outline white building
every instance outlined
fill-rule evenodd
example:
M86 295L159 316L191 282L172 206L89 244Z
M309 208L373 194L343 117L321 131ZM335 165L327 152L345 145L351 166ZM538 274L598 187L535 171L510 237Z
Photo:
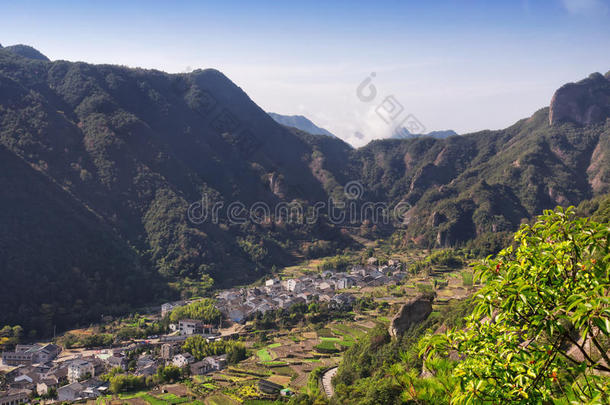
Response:
M161 305L161 316L164 317L170 313L173 310L174 306L173 304L169 303L165 303Z
M355 285L355 283L353 279L348 277L343 277L345 278L340 278L336 283L337 289L348 289Z
M279 283L279 279L275 278L268 280L265 282L265 286L270 287L275 285Z
M299 285L300 285L300 281L297 279L289 279L287 282L287 289L292 292L296 291Z
M177 354L173 357L172 361L172 365L182 368L185 367L194 362L194 359L190 353L184 353L180 354Z
M93 364L87 361L83 360L75 360L69 364L67 378L70 383L74 383L84 378L89 374L89 377L93 377L95 374L95 369Z
M202 333L203 325L201 321L186 319L179 321L179 329L181 335L187 335L200 334Z
M317 285L317 288L321 290L330 290L334 289L334 284L333 286L330 282L324 281Z

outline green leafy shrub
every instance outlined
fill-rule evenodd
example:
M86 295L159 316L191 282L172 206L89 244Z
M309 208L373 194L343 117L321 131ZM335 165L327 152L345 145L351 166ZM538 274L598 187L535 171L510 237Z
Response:
M422 353L427 353L428 358L434 355L446 356L452 351L463 357L452 373L459 381L452 396L453 403L470 403L477 402L504 403L518 401L525 403L555 402L568 403L608 403L610 399L610 380L599 374L610 372L610 361L608 354L610 347L610 305L609 226L575 216L573 207L565 210L559 208L555 211L547 211L532 225L525 225L515 234L516 248L509 247L477 268L477 274L484 284L476 299L476 308L463 329L453 329L445 334L430 336L422 341Z

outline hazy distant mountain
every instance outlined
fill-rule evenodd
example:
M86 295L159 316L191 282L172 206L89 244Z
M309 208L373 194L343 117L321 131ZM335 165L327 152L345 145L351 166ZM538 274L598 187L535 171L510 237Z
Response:
M434 131L424 134L414 134L409 132L406 128L402 127L398 128L390 138L393 139L410 139L424 136L428 136L439 139L443 139L452 136L459 135L455 131L451 130L446 130Z
M277 114L278 113L269 112L269 114L274 120L282 125L296 128L314 135L336 136L327 130L316 125L310 120L303 116L299 115L292 115L292 116Z

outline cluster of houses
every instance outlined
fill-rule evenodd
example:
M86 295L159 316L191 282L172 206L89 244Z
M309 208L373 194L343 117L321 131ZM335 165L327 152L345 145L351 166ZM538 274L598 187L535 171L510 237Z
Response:
M53 344L17 345L14 351L1 353L8 390L0 392L0 405L15 405L29 402L32 396L45 394L55 390L59 402L93 399L105 394L109 388L108 383L100 380L99 376L117 367L139 376L150 376L155 374L160 366L172 365L181 368L189 368L191 375L201 375L224 369L227 365L227 355L210 356L198 361L190 354L182 350L183 341L189 336L201 335L210 341L221 338L217 327L197 320L185 319L169 326L173 333L161 337L158 343L140 342L121 347L101 350L92 355L58 358L62 348ZM401 281L407 276L399 262L390 261L385 266L376 266L373 258L367 266L357 266L346 272L325 271L320 274L282 280L276 278L265 281L265 286L226 290L217 295L217 308L229 319L240 324L257 312L264 313L271 310L284 309L299 303L309 303L316 300L328 302L331 307L350 309L356 300L349 289L393 284ZM162 317L177 307L188 303L187 302L175 302L162 305ZM280 389L269 382L264 387L266 391L276 391Z
M0 392L0 404L15 404L29 401L30 396L44 395L55 389L59 401L73 401L79 399L95 398L105 393L109 385L95 377L112 368L117 364L112 361L118 357L102 354L93 356L61 359L56 359L62 350L59 346L51 344L45 345L17 345L13 352L2 352L2 362L5 367L5 377L9 387L8 391Z
M29 402L31 391L24 389L10 389L0 393L0 405L15 405Z
M234 322L242 323L257 312L264 313L268 311L288 308L293 305L301 303L309 303L315 300L328 302L331 307L342 308L350 308L356 300L349 290L353 288L371 287L391 284L402 281L407 275L403 270L400 263L390 260L387 265L377 266L370 264L366 266L355 266L348 272L340 272L326 271L319 274L281 280L275 278L266 281L264 286L247 288L224 290L216 296L217 306L224 316Z
M10 389L0 392L0 405L15 405L28 402L32 396L44 395L54 390L57 396L57 401L64 402L93 399L106 394L109 387L108 383L100 380L99 376L117 367L126 370L131 367L131 373L140 376L153 376L160 366L172 365L182 368L189 368L192 375L200 375L223 369L227 366L226 355L212 356L196 361L188 352L182 352L182 338L176 341L161 342L154 345L147 342L133 343L125 347L104 349L92 355L66 358L57 358L62 349L55 345L18 345L14 352L4 352L2 356L6 380ZM130 358L136 363L127 364ZM137 355L130 355L134 350ZM195 332L201 331L196 327Z
M2 361L4 365L14 366L22 364L24 365L43 364L53 360L60 353L61 349L58 345L51 344L45 345L17 345L14 351L10 352L2 352Z
M180 351L180 346L175 343L165 343L161 345L160 352L161 359L165 360L166 364L171 364L176 367L183 368L189 367L191 375L203 375L226 368L227 364L227 355L222 355L210 356L205 358L200 361L196 361L194 357L189 353Z

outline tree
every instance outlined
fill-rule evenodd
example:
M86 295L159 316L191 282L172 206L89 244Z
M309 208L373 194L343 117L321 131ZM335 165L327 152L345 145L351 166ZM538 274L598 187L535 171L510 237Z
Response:
M464 329L453 329L445 334L428 336L422 342L422 352L430 359L436 355L447 356L451 351L463 358L452 372L459 379L451 400L455 403L487 402L492 403L522 402L531 403L560 401L578 403L610 403L610 382L599 373L610 371L610 360L607 353L610 346L610 307L609 226L574 216L573 208L564 209L559 208L555 211L545 211L532 226L524 225L515 235L516 246L502 250L495 259L488 258L485 263L477 268L477 276L485 284L476 297L476 306Z
M21 326L17 325L13 327L6 325L0 329L0 351L6 350L13 347L18 344L23 333L23 329Z
M117 394L121 392L125 392L134 391L142 389L146 387L146 381L145 377L141 376L137 376L128 374L116 374L109 378L110 389L113 393Z
M182 378L182 370L178 367L172 365L164 366L160 366L157 371L157 378L160 383L172 383L178 381Z
M182 319L195 319L210 323L218 323L222 317L222 315L215 305L215 301L212 299L206 298L188 305L174 309L170 315L170 321L175 323Z
M200 360L208 356L227 354L227 362L230 364L234 364L246 358L247 354L246 348L241 342L235 341L229 341L221 340L209 342L202 335L195 335L187 338L182 349L190 353L198 360Z

